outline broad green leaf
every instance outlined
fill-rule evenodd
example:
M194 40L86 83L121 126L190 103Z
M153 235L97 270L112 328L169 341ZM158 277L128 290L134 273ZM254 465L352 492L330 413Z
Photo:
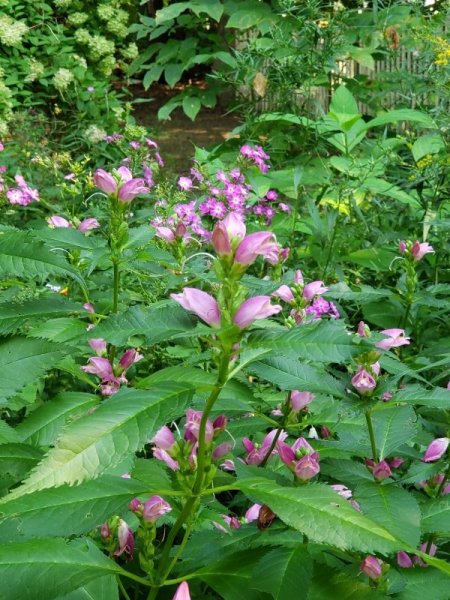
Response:
M192 120L194 120L199 112L201 107L201 102L199 98L195 96L187 96L183 99L182 106L183 110L188 117Z
M33 298L22 303L10 303L0 304L0 334L4 335L15 331L25 324L29 319L61 315L65 315L74 312L79 312L83 310L81 305L70 301L60 295L54 294L53 297L46 297L37 299Z
M430 134L423 136L419 137L414 143L411 150L415 161L417 162L425 156L435 154L445 147L444 140L440 134Z
M450 405L450 390L443 388L435 388L431 390L418 386L408 386L406 389L400 390L395 394L395 402L405 403L415 405L421 405L432 408L449 409Z
M413 441L417 431L417 417L412 407L408 406L384 406L379 410L372 412L372 418L375 436L376 446L380 461L391 456L393 451L409 441Z
M348 363L356 353L361 352L353 342L352 336L348 335L344 323L330 321L310 324L288 330L275 330L259 331L251 335L250 344L272 349L279 355L294 357L295 356L313 361L328 363Z
M48 342L17 337L0 342L0 405L5 404L6 400L12 396L28 384L34 382L59 362L67 351L64 347Z
M65 537L86 533L96 528L112 515L125 513L130 500L149 491L150 487L138 481L115 476L105 476L76 486L65 485L55 488L40 490L2 504L0 514L0 542L5 543L11 540L19 541L37 537Z
M97 477L108 468L117 465L128 456L142 447L156 432L165 423L180 416L191 402L193 393L192 385L168 382L155 385L151 390L141 391L130 389L123 389L100 405L94 413L80 418L67 426L60 438L24 484L11 493L8 500L37 490L64 484L73 484Z
M115 576L106 576L97 578L78 589L66 595L58 597L56 600L119 600L119 595L117 579Z
M312 576L313 563L311 557L308 553L305 546L301 545L293 548L286 548L280 547L270 551L264 555L255 568L253 572L252 586L256 589L271 593L275 600L306 600L309 596L309 587Z
M376 117L367 123L366 127L368 128L404 121L409 121L418 123L424 127L433 129L438 128L436 124L428 114L415 110L403 108L403 109L392 110Z
M360 113L355 98L345 85L340 85L333 93L330 105L330 112L341 117L338 119L340 123L343 123L351 117L359 116Z
M292 390L296 389L304 391L310 391L316 393L321 393L344 397L345 395L345 388L339 381L324 371L306 364L301 363L294 359L283 357L273 357L251 364L248 369L250 373L255 375L278 386L283 390Z
M176 19L180 14L189 8L191 2L176 2L168 6L165 7L160 10L156 11L155 20L157 25L160 25L165 22L172 19Z
M389 600L391 597L375 590L369 585L367 577L365 581L351 577L345 573L338 572L324 565L316 563L314 577L311 586L308 600Z
M166 81L171 89L179 81L184 70L184 65L181 63L171 63L165 66L164 72L164 76Z
M34 444L43 446L53 444L65 423L72 418L80 416L93 408L99 403L100 399L98 396L81 392L64 392L56 396L54 400L44 403L35 410L17 426L16 431L23 441Z
M252 572L255 564L261 555L261 551L253 550L250 552L240 552L224 558L214 563L210 564L195 573L197 576L208 584L224 600L262 600L260 594L255 590L251 589L251 584Z
M366 248L355 251L343 258L343 260L352 262L377 271L386 271L396 256L395 252L382 248L372 247L370 248Z
M404 548L404 544L400 542L387 530L353 508L349 502L342 498L327 485L310 483L301 487L291 488L278 486L272 481L260 478L251 478L239 480L240 488L253 500L266 505L285 523L306 535L311 541L322 543L340 548L370 553L375 552L386 554Z
M27 335L30 337L44 339L58 343L75 342L82 339L86 340L86 322L84 322L80 319L63 317L63 318L52 319L46 320L37 325L33 325Z
M194 335L211 334L211 328L204 326L195 318L173 302L162 301L145 308L137 306L132 307L122 314L114 315L105 320L95 328L95 337L101 337L116 345L125 345L130 337L137 334L145 336L146 344L150 345L169 340Z
M120 575L125 573L118 565L108 558L89 540L77 540L70 542L60 539L38 539L20 543L3 544L0 548L0 579L2 583L2 600L35 600L40 599L51 600L78 588L96 579L110 574L115 575Z
M216 21L219 22L224 10L223 4L218 0L192 0L189 3L191 10L198 16L203 13L207 14L210 17Z
M435 569L414 568L416 569L402 569L402 575L406 582L406 587L398 596L398 600L448 600L449 596L450 580L449 576Z
M360 503L363 514L385 528L398 539L403 541L412 548L419 545L421 532L420 525L421 513L417 502L413 495L395 484L382 484L366 481L359 483L354 492L355 499Z
M68 277L75 280L82 285L84 285L83 279L80 275L66 260L62 252L53 251L47 247L41 242L33 238L31 232L25 231L16 232L0 233L0 274L13 275L16 277L45 278L50 274Z
M42 459L43 451L27 444L17 443L6 443L0 445L0 477L9 477L15 482L20 480Z
M423 505L422 510L423 515L422 520L422 529L424 533L437 533L440 535L450 536L450 495L448 494L442 497L434 499Z
M48 228L34 231L34 236L47 244L47 246L58 247L65 247L71 249L91 250L100 245L104 245L105 243L101 238L88 236L73 228Z
M21 440L16 430L9 425L4 421L0 419L0 444L4 444L10 442L19 443Z
M231 15L226 25L227 28L244 29L248 29L252 27L259 26L263 24L272 22L275 18L275 16L270 6L266 4L253 0L246 0L246 4L245 8L235 10Z
M374 195L380 194L379 195L388 197L415 208L420 208L421 206L419 201L417 198L406 192L399 187L388 181L374 177L367 177L360 187Z

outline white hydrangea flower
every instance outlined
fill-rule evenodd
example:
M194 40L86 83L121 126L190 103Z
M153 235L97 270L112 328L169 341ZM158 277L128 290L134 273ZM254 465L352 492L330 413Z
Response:
M0 18L0 43L6 46L14 47L20 45L23 37L28 31L28 26L24 23L20 21L16 21L7 15L2 15Z
M103 139L107 136L107 132L95 125L91 125L84 131L84 137L92 143L97 143L104 140Z
M53 83L56 88L60 91L65 91L74 80L74 74L68 69L64 68L60 68L55 74L53 78Z

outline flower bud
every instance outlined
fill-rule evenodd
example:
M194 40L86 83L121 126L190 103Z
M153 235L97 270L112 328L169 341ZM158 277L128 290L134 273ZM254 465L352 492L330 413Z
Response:
M176 442L175 438L171 430L167 426L163 426L155 435L150 441L158 447L164 450L171 450Z
M402 568L412 568L413 564L412 560L409 555L405 552L401 551L397 553L397 564Z
M292 464L296 457L294 452L289 445L283 442L278 441L277 445L277 449L281 460L285 464L289 466Z
M139 512L142 510L143 506L142 502L137 498L135 498L131 500L129 504L129 509L133 512Z
M171 506L160 496L152 496L148 501L144 503L143 510L143 517L144 521L151 522L155 522L156 520L172 510Z
M78 229L80 232L85 233L100 227L100 224L96 218L87 218L80 222Z
M292 410L297 412L303 409L315 399L315 395L310 392L301 392L297 390L294 390L291 392L290 403Z
M271 305L269 296L255 296L257 297L250 298L242 303L236 312L233 317L233 321L240 329L244 329L252 324L255 320L267 318L272 315L276 314L282 310L281 305Z
M375 581L381 577L382 571L382 564L380 560L373 556L367 556L362 562L360 566L360 570L371 579Z
M70 222L66 219L60 216L53 216L49 218L48 217L47 222L50 228L70 228L71 226Z
M320 466L316 458L312 455L307 455L299 459L295 467L295 474L297 478L301 481L306 481L312 478L320 472Z
M189 587L187 582L182 582L178 587L176 592L173 598L173 600L191 600L189 591Z
M89 340L88 339L88 343L91 348L95 351L98 356L100 356L106 353L107 348L107 344L105 340L101 338L93 338Z
M360 366L358 371L352 379L351 382L352 384L360 395L366 395L372 392L376 387L376 382L374 378L367 370Z
M423 458L423 462L433 462L439 460L445 453L449 445L450 439L446 437L444 438L437 438L430 443L426 450Z
M372 473L376 480L381 481L387 478L392 476L392 472L390 468L388 463L384 460L373 466Z
M139 354L135 349L128 349L122 356L119 362L120 369L124 371L131 367L131 365L143 359L143 355Z

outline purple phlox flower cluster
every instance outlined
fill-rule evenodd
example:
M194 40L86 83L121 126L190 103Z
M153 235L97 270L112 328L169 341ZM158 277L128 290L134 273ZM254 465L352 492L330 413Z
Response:
M117 199L121 202L127 203L131 201L138 195L144 193L148 193L149 189L145 184L144 178L134 178L130 170L126 166L122 166L115 170L112 174L102 169L98 169L93 176L94 184L104 193L109 196L117 196Z
M277 445L278 452L283 463L287 465L299 481L305 482L314 477L320 472L320 467L319 462L320 458L319 453L315 451L305 438L302 437L297 439L291 447L281 439L278 440Z
M11 205L17 205L26 206L33 202L39 202L39 194L38 190L29 186L25 180L22 175L16 175L15 180L18 186L7 190L6 195L8 200Z
M270 156L266 153L261 146L257 145L253 147L245 143L240 149L240 153L244 158L257 166L261 173L265 174L269 170L270 166L266 161L270 161Z
M427 254L435 252L432 246L426 242L421 243L417 240L413 242L408 241L408 242L401 241L399 244L399 249L400 253L404 254L415 262L419 261Z
M122 134L116 133L111 134L113 135L108 135L103 138L103 142L104 141L109 144L112 143L116 142L122 139L123 139L124 136Z
M122 384L126 384L128 381L125 376L126 371L135 363L143 359L143 355L139 354L135 349L128 349L122 356L117 366L115 368L108 359L104 355L106 352L106 342L98 337L89 341L90 346L98 355L90 358L87 365L80 368L85 372L95 375L101 379L101 389L102 395L107 396L112 395L118 391Z
M259 445L255 443L246 437L243 438L242 443L247 453L245 459L245 463L251 465L258 465L262 463L271 447L278 431L275 429L268 433L261 444ZM279 436L278 441L284 441L288 435L283 430ZM276 445L271 454L277 454L277 447Z
M73 223L72 223L63 217L56 215L47 219L48 226L53 229L54 228L70 228L74 227ZM97 219L93 218L88 218L81 221L77 227L79 231L83 233L87 233L92 230L99 228L100 224Z
M402 568L412 568L416 565L422 568L429 567L417 554L410 558L410 555L404 551L397 552L397 564ZM420 551L427 554L432 557L436 555L437 547L434 543L429 544L426 542L419 546Z

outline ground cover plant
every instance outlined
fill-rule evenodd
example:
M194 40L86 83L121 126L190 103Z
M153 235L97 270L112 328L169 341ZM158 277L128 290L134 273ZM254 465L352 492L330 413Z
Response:
M255 13L225 1L224 12L242 31L255 26L266 41L249 48L241 64L259 72L258 52L279 50L267 83L279 81L287 103L257 115L252 97L234 138L213 148L194 148L191 166L181 172L167 169L157 138L127 117L102 120L89 113L74 126L79 132L92 122L98 131L89 139L75 135L69 105L63 110L68 136L45 114L17 115L0 145L0 528L0 574L4 599L187 600L353 599L449 600L450 473L449 454L450 351L449 176L448 130L443 106L401 104L385 111L373 97L374 115L364 115L358 102L368 94L358 79L335 82L327 110L306 112L287 101L293 79L286 79L286 47L278 45L300 20L314 41L318 15L331 12L316 2L259 3ZM196 23L221 22L220 2L167 3L160 12L130 29L142 39L159 24L161 39L173 30L194 40ZM83 10L93 18L81 25L114 37L118 23L133 22L134 7L122 2L112 6L121 18L106 20L89 2L55 2L62 32ZM426 38L435 69L429 76L446 96L445 46ZM385 15L390 27L399 16L378 3L359 17L368 25ZM333 35L359 12L333 10ZM303 66L325 77L334 51L331 36L326 65L312 60ZM177 55L179 76L196 61L197 53ZM150 47L156 71L164 64L164 43ZM362 38L344 38L341 46L358 54ZM199 31L198 49L211 44L207 26ZM270 26L284 4L285 25ZM216 46L199 62L220 59ZM189 112L190 90L177 102ZM191 92L202 102L204 88ZM22 47L10 55L22 61ZM289 52L306 52L294 44Z

